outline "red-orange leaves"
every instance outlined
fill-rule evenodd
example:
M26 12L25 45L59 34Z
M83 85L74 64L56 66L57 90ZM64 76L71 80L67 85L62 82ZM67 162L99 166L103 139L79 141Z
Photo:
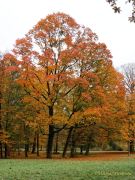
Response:
M77 79L76 77L76 84L84 89L88 89L89 83L85 78L78 77Z
M101 108L93 108L89 107L91 108L86 109L83 114L84 117L87 118L96 119L94 118L100 119L101 117Z
M11 72L18 71L18 67L16 66L11 66L7 67L5 71L6 73Z
M3 69L4 67L3 71L5 74L6 75L10 74L11 73L19 70L18 67L18 62L15 57L16 56L11 55L13 54L7 53L5 54L4 55L2 61L3 65Z
M30 39L24 38L16 40L16 45L13 51L16 55L18 55L25 56L30 54L31 52L32 45L30 41Z
M90 93L86 92L84 92L80 95L82 95L82 99L85 101L86 101L90 102L92 99L90 95Z
M20 74L19 78L28 96L34 101L34 105L40 105L46 112L51 120L49 122L55 125L59 122L65 123L59 118L63 118L66 124L68 119L69 123L73 125L75 122L79 122L81 117L84 112L86 118L99 118L101 113L99 110L103 105L107 105L112 103L109 98L110 89L115 89L113 85L115 82L113 76L113 70L111 71L112 66L110 62L111 57L110 52L105 45L97 42L97 35L88 28L82 27L76 23L74 19L67 15L62 13L57 13L55 14L49 15L44 19L40 20L32 30L31 29L24 39L17 40L14 52L20 59L21 56ZM109 84L109 80L111 80L111 84Z

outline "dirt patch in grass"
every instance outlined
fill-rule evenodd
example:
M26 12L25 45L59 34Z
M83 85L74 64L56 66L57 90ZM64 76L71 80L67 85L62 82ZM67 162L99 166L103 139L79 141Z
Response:
M130 155L131 156L128 156L128 152L114 152L116 151L112 152L107 151L105 152L102 151L98 152L96 151L95 153L94 151L92 152L87 156L83 154L84 155L75 155L75 157L74 158L70 158L68 155L66 158L62 158L61 154L53 154L53 159L58 160L56 159L61 160L59 159L63 160L67 160L82 161L92 161L96 160L95 161L99 160L104 161L109 160L107 161L115 160L119 160L129 158L135 158L135 153ZM40 155L38 156L36 156L36 154L29 153L27 158L25 158L24 153L25 152L21 152L19 156L18 155L14 153L9 159L46 159L45 152L40 152Z
M135 156L133 154L129 156L128 157L128 153L120 153L116 152L118 153L106 152L107 153L103 152L105 153L99 152L101 153L93 153L87 156L81 155L82 156L77 156L73 158L68 158L66 159L73 160L77 160L81 161L80 160L84 161L88 160L86 161L92 161L96 160L94 161L98 160L99 162L99 160L104 161L119 160L129 158L135 158Z

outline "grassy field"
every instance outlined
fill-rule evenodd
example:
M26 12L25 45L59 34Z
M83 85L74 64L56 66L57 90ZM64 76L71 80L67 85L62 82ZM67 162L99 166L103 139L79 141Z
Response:
M0 180L106 180L131 180L135 180L135 159L127 159L129 158L121 160L103 161L97 161L67 160L0 160Z

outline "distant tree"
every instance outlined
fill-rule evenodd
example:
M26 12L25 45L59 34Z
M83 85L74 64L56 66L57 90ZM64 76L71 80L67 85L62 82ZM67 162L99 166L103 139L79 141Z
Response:
M2 142L3 138L2 123L2 88L3 80L4 79L0 78L0 155L1 159L3 155L2 152ZM1 78L3 74L3 69L2 56L0 56L0 74Z
M1 127L3 136L2 140L2 144L5 150L5 157L7 157L7 152L9 148L9 146L12 146L12 143L15 139L15 133L16 127L15 123L17 123L16 118L16 112L20 110L18 109L21 109L20 103L21 93L20 88L16 82L15 81L17 77L17 68L16 61L14 57L8 53L7 54L3 54L3 56L0 62L1 66L0 76L1 78L0 86L1 98Z
M122 71L124 76L124 80L126 89L126 95L127 111L128 114L127 119L128 136L129 141L130 145L129 143L129 148L130 152L133 152L134 150L135 133L135 64L133 63L129 64L126 64L122 66Z

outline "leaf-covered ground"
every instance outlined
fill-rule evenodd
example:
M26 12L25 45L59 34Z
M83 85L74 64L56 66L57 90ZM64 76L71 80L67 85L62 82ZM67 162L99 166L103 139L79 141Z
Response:
M135 159L133 158L129 158L120 160L104 161L91 161L85 160L87 161L76 160L78 161L70 160L0 160L0 180L106 180L128 180L135 179Z

